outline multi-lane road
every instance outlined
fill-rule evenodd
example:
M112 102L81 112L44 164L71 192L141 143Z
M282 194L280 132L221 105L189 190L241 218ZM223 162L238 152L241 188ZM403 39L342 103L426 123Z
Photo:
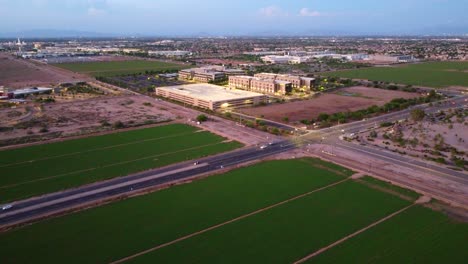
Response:
M54 193L14 203L12 208L0 212L0 226L4 226L22 222L29 221L62 211L86 205L98 201L109 199L123 195L136 192L181 180L191 178L195 176L220 170L231 167L250 161L259 159L293 149L295 146L287 141L282 141L278 142L271 142L259 147L250 147L214 156L152 170L89 185L70 190Z
M438 166L406 156L401 155L385 149L369 145L363 145L342 140L338 137L344 134L357 133L372 129L384 122L393 122L408 118L412 109L419 108L424 109L426 113L434 113L455 107L464 107L468 96L461 96L459 97L450 99L431 105L421 105L408 109L361 121L337 126L320 130L314 131L302 136L306 142L316 143L318 139L323 144L335 146L354 151L399 165L416 168L419 170L423 170L434 175L446 177L450 178L459 183L468 184L468 175L465 173Z

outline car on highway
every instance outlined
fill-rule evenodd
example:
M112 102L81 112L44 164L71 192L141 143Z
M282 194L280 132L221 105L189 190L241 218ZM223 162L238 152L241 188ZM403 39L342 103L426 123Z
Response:
M2 206L2 211L4 211L9 209L13 207L13 205L11 204L7 204Z
M194 165L199 165L199 162L197 161L192 164Z
M261 144L260 149L264 149L268 147L268 145L262 145Z

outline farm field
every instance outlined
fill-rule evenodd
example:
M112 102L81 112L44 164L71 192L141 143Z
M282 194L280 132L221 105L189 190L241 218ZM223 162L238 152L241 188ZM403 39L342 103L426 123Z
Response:
M187 125L177 124L170 125L78 139L2 151L0 153L0 167L2 171L0 178L0 203L52 192L74 187L98 181L125 175L182 161L227 151L240 147L240 143L231 141L227 143L225 138Z
M232 171L223 175L210 177L182 185L73 214L49 220L0 234L0 253L5 263L26 263L33 255L36 263L107 263L195 232L268 206L340 181L354 173L347 169L315 159L299 159L297 160L271 161ZM403 203L395 200L391 197L386 196L392 206Z
M357 79L366 79L374 81L382 81L403 84L422 86L439 88L453 86L461 86L468 87L468 62L429 62L427 63L413 64L389 67L378 67L332 72L324 72L323 75Z
M339 112L357 111L374 105L381 106L395 98L414 98L420 96L419 94L399 91L395 91L364 87L360 86L346 88L340 89L336 92L332 93L326 93L311 99L280 104L275 104L251 108L246 108L239 110L243 113L257 117L262 117L278 122L285 122L284 118L288 117L288 122L299 122L302 120L309 120L317 118L320 113L326 113L331 114Z
M134 60L132 61L119 61L97 62L75 63L66 63L54 64L54 66L69 70L75 72L86 74L94 76L112 76L139 73L147 71L177 70L184 68L186 67L179 64L164 62L157 61L139 60Z
M464 247L467 237L468 224L457 223L440 213L411 203L417 197L414 193L367 177L356 180L348 179L353 172L337 165L310 158L292 160L269 161L156 192L23 227L0 234L0 253L7 263L26 263L32 255L37 263L106 263L132 256L127 263L292 263L385 217L406 208L408 209L323 253L313 258L311 262L349 262L348 255L358 263L369 262L387 263L404 262L409 259L419 262L438 262L449 258L453 264L466 259ZM155 250L136 256L134 255L159 246ZM400 199L402 193L411 199Z
M127 263L271 263L292 263L311 253L388 215L410 203L396 197L367 187L352 181L348 181L301 198L241 220L221 227L141 256Z
M312 259L308 263L443 263L447 262L452 263L465 263L468 258L468 252L466 249L466 244L468 240L468 224L454 221L442 214L423 207L413 207L397 216L387 222L381 224Z

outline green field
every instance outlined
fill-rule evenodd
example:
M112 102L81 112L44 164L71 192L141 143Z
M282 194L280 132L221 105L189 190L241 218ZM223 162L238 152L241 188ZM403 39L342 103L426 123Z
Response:
M403 207L409 203L396 197L375 190L351 181L347 181L331 188L313 194L242 220L200 235L136 258L128 263L277 263L291 263L349 234L354 232Z
M468 223L458 223L444 215L426 208L419 207L413 207L392 219L375 227L320 255L310 261L309 263L422 263L466 263L468 259L468 252L467 248L468 236Z
M353 173L348 170L334 166L343 175L338 175L335 170L331 171L314 167L314 163L321 167L326 163L313 159L268 162L233 171L221 176L215 176L153 193L39 223L12 231L0 234L0 253L3 263L28 263L33 255L35 263L106 263L141 251L234 218L341 180Z
M420 196L419 194L411 190L407 189L394 185L388 182L381 181L377 179L373 178L369 176L365 176L361 178L360 177L358 181L369 184L372 187L381 188L386 191L388 192L395 193L395 194L412 201L416 201Z
M140 60L135 60L133 61L124 61L102 62L71 63L53 64L55 66L72 71L80 73L88 74L94 76L110 76L121 75L145 72L146 71L178 70L181 69L186 68L185 66L178 64L165 62Z
M23 227L0 234L0 254L4 263L29 263L33 257L35 263L107 263L121 259L215 226L210 230L134 258L127 262L148 263L291 263L411 204L409 200L401 199L399 195L408 193L385 183L369 179L353 180L348 177L354 173L337 165L310 158L265 162L156 192ZM438 212L415 205L406 211L323 253L310 261L358 263L374 262L401 263L413 262L420 263L440 262L458 263L466 259L468 253L464 250L467 240L468 225L454 222Z
M422 86L440 88L450 86L463 86L468 87L468 62L427 62L429 63L413 64L390 67L376 67L323 73L325 75L347 78L360 79L366 79L374 81L382 81L403 84Z
M48 144L39 145L0 152L0 168L2 172L0 178L0 203L70 188L98 181L129 174L178 162L197 158L231 150L242 146L237 142L225 142L225 138L203 131L199 131L194 127L178 124L130 131Z

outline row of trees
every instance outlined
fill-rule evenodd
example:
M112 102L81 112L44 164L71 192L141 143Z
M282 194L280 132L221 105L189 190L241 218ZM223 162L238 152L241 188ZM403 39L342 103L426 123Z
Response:
M439 99L441 97L434 92L425 97L421 97L408 99L400 98L394 99L388 103L382 106L371 106L365 109L352 112L340 112L332 114L320 113L316 119L311 121L312 123L317 122L322 122L322 127L330 126L336 123L345 123L349 121L356 120L360 120L367 117L382 113L387 113L392 111L396 111L405 109L413 105L424 103L429 103ZM424 111L415 111L412 113L412 117L418 119L422 119L424 116Z

